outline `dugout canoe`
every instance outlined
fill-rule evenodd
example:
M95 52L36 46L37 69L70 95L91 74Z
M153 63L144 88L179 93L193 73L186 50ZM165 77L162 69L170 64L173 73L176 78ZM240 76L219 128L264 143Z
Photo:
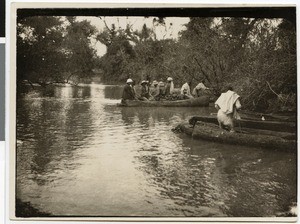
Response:
M117 104L117 106L130 107L204 107L209 106L209 102L210 100L208 96L201 96L201 97L190 99L184 100L168 101L164 100L156 101L148 101L130 100L126 100L126 102L122 104L122 103Z
M268 148L276 150L292 151L295 152L297 148L296 134L285 132L280 132L265 130L244 128L233 133L219 128L216 124L198 121L194 126L187 122L179 124L176 128L173 129L174 132L181 132L191 136L195 139L200 139L223 143L236 145L240 145L252 147L257 147Z
M261 120L262 116L265 120L270 121L274 121L291 122L296 122L297 120L297 113L295 112L290 112L273 114L263 113L258 113L247 111L241 111L240 114L242 117L247 119L254 120Z
M280 121L270 120L272 121L267 120L243 119L243 118L239 120L234 120L234 124L236 128L247 128L258 129L274 131L296 133L297 129L296 122L284 121ZM197 122L203 122L215 124L219 124L217 120L216 115L214 116L194 116L189 119L189 124L193 125Z

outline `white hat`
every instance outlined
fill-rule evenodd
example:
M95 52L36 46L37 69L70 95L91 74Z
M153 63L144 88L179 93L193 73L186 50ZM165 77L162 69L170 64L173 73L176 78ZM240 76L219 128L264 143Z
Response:
M127 79L126 83L132 83L133 81L133 80L129 78L130 79Z
M173 80L170 76L169 78L168 76L167 81L173 81Z
M155 85L159 84L158 83L155 79L152 84Z
M148 81L144 80L140 83L142 84L147 83L147 82Z
M157 84L161 87L164 87L165 83L164 85L164 82L161 81Z

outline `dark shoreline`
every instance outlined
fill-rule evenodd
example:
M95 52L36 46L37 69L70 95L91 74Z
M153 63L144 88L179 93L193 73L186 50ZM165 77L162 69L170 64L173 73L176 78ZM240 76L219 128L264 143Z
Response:
M15 214L17 218L29 218L48 217L59 217L52 214L51 213L43 212L36 208L29 202L24 202L17 198L16 197L16 201ZM289 205L288 211L282 212L278 212L276 215L276 217L297 217L297 213L296 215L292 210L292 207L293 207L297 204L296 203L292 203L292 206L290 206Z
M51 213L43 212L36 208L29 202L24 202L17 198L16 197L15 213L16 217L27 217L25 218L32 217L51 217L52 215Z

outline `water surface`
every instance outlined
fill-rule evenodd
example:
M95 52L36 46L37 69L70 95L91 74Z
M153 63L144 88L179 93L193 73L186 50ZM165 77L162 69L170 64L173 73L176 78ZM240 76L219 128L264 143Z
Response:
M212 108L126 108L116 107L121 94L121 87L92 84L74 87L55 87L45 90L35 89L17 99L17 197L23 202L29 202L34 208L53 216L204 216L232 216L236 217L247 216L275 216L289 210L289 206L296 201L296 154L255 148L228 145L192 139L184 134L175 134L170 130L179 122L192 115L205 115L216 111Z

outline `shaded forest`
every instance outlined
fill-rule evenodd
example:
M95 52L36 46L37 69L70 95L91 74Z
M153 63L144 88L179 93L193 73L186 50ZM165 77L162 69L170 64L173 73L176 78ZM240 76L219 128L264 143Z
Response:
M34 16L19 19L17 29L17 76L18 84L22 85L25 79L30 85L37 84L44 86L57 83L79 83L99 75L104 83L124 83L128 77L134 79L137 83L144 79L153 80L166 80L168 76L173 76L175 87L180 87L185 81L192 81L193 88L200 80L204 79L215 95L219 95L227 84L232 85L237 93L241 96L243 107L249 110L264 111L296 111L297 79L296 56L296 28L294 24L284 19L232 18L228 17L220 18L209 17L205 18L191 17L177 39L165 38L157 38L156 27L164 27L167 34L174 24L167 24L165 18L153 18L152 27L143 26L141 30L134 30L132 24L128 24L125 28L119 27L114 24L110 26L105 22L105 18L99 18L107 25L101 32L87 20L80 21L73 17ZM107 51L102 57L98 57L92 43L92 37L106 46Z

